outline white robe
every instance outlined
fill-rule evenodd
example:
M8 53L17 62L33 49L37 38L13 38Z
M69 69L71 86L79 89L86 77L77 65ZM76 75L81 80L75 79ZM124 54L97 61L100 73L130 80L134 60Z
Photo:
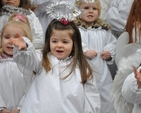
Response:
M116 36L117 39L119 36L124 30L127 20L128 16L130 12L131 7L134 0L113 0L113 2L112 2L107 14L107 21L111 26L112 33Z
M29 87L31 82L32 82L32 76L25 75L24 76L21 72L17 66L17 65L13 60L12 58L9 58L5 59L1 59L0 62L0 110L4 108L3 107L7 108L8 110L12 111L17 108L18 109L20 109L25 98L25 95L28 90Z
M132 113L140 113L141 111L141 89L138 88L137 81L133 72L130 74L129 74L127 78L126 78L122 87L122 94L125 99L129 102L133 104L134 104L134 105ZM140 60L136 60L137 61L141 61L141 58L140 57L140 55L138 59L140 59ZM140 49L138 51L141 55L141 49ZM140 66L138 70L141 69L141 66ZM141 62L139 62L137 63L141 63Z
M76 67L72 73L68 78L64 79L61 78L65 77L70 72L70 68L65 69L67 68L65 67L74 59L70 58L72 59L67 58L63 60L58 60L57 58L50 54L48 56L51 63L52 69L48 72L46 72L44 68L42 66L42 56L40 51L36 52L31 43L25 38L26 42L28 45L28 47L26 51L19 51L16 46L14 54L14 59L18 64L22 64L25 67L29 69L33 70L37 73L23 105L20 113L100 113L100 97L96 84L95 79L91 80L89 80L83 85L81 82L81 78L80 71L78 67Z
M112 54L110 55L114 58L115 55L116 39L111 33L110 31L107 31L103 29L100 28L102 27L96 28L98 29L93 28L89 27L91 28L86 29L81 26L79 28L81 34L83 46L84 53L87 50L95 50L98 54L97 56L90 60L91 59L87 59L89 62L96 66L100 73L100 78L98 82L97 83L101 98L101 113L115 113L114 108L111 102L110 101L110 91L112 84L113 83L111 74L107 65L108 61L107 63L106 60L103 60L100 55L101 55L102 52L107 50ZM110 63L112 63L113 60L109 62Z
M42 49L42 48L44 44L44 39L45 41L44 36L44 35L42 27L40 21L39 23L39 19L35 16L34 12L30 11L32 13L29 15L27 15L27 17L29 21L32 34L33 41L32 42L35 48L38 49ZM2 31L3 26L4 27L8 20L10 16L7 14L0 16L0 35Z

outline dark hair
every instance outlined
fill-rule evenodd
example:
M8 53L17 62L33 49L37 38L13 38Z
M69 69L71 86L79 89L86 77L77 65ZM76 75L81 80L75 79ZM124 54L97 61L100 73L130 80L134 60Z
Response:
M92 70L85 57L83 53L82 47L81 36L79 30L75 24L74 22L70 22L66 25L65 25L58 20L57 19L53 19L49 25L46 32L45 39L45 44L43 50L43 57L42 64L45 69L47 72L51 69L51 65L50 63L47 55L50 51L50 40L53 30L72 30L73 32L72 37L71 35L73 43L73 47L71 55L73 58L72 66L70 74L68 76L71 74L77 65L77 63L79 63L78 66L79 66L82 80L82 83L85 83L86 82L88 78L92 77Z
M31 8L31 4L30 0L20 0L20 4L19 7L29 10ZM2 1L3 0L0 0L0 10L1 10L3 6Z
M129 43L132 43L133 41L132 37L133 29L134 27L135 29L135 39L137 39L136 32L139 32L139 36L141 36L141 28L140 30L141 26L141 13L140 15L141 11L141 0L134 0L134 3L133 1L132 6L129 14L125 28L126 30L129 34L130 38ZM140 31L137 31L138 30Z

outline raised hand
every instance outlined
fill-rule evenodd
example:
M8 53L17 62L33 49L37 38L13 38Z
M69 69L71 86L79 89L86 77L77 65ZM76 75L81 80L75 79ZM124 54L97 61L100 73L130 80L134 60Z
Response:
M26 49L27 47L27 46L22 36L17 33L16 36L16 38L12 38L10 39L10 43L18 47L19 50Z
M136 67L133 67L134 71L135 78L137 79L138 88L141 88L141 69L138 71Z

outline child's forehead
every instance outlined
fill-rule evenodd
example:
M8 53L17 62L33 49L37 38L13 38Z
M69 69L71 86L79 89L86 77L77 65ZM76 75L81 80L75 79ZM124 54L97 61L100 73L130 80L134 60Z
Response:
M98 2L85 3L87 2L81 2L80 4L80 8L81 7L89 6L96 7L98 6L97 3Z

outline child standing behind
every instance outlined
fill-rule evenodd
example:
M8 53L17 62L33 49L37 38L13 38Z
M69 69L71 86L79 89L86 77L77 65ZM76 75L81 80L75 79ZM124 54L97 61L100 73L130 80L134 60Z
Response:
M17 65L13 60L13 45L10 44L10 39L13 39L19 36L17 35L25 36L32 40L31 32L30 30L28 21L26 17L22 15L12 15L8 23L6 23L6 24L2 30L1 37L2 52L0 54L0 113L19 113L22 105L22 103L25 97L25 94L30 84L32 77L33 76L28 76L23 74L19 69Z
M33 70L37 73L31 88L29 92L22 108L21 113L99 113L100 109L100 98L98 90L96 85L95 78L92 74L92 70L85 58L83 54L81 43L81 38L80 33L76 25L72 21L68 21L63 18L63 21L55 19L51 21L49 25L46 33L45 44L43 51L36 52L32 44L27 38L20 37L16 39L11 40L11 43L17 46L19 48L15 48L14 60L19 64L23 65L27 68Z
M77 4L79 6L82 11L82 13L79 18L75 21L79 28L82 38L83 48L84 54L89 62L97 67L100 73L100 79L97 83L101 98L101 112L99 113L115 113L114 107L113 106L111 101L110 103L110 91L112 84L113 83L111 74L107 65L108 64L113 63L113 59L115 54L116 40L116 38L112 35L110 30L109 29L109 25L105 23L101 20L99 19L100 11L100 2L97 0L86 0L84 1L77 1L76 5Z
M1 23L0 28L0 33L1 35L1 31L3 27L7 22L9 17L11 16L9 15L16 14L22 14L26 15L29 21L31 30L32 32L33 41L32 42L35 48L37 49L41 49L43 46L44 41L44 37L43 30L38 18L35 16L34 12L31 11L30 8L31 7L30 0L9 0L11 1L7 0L0 0L0 25Z

